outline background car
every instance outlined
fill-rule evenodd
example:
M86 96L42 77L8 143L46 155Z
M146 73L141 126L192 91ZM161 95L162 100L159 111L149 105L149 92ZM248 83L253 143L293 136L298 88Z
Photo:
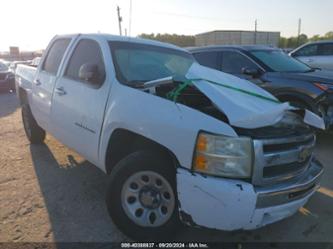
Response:
M304 108L317 113L323 116L327 129L333 129L333 72L312 68L291 57L279 49L275 48L260 46L211 46L207 47L190 48L189 50L200 64L235 75L235 76L249 80L267 90L277 97L280 101L287 101L296 107Z
M0 91L15 91L15 77L6 64L1 61L0 62Z
M42 57L36 57L32 59L30 66L36 67L37 68L40 62L41 58Z
M9 68L15 75L16 68L18 64L30 65L32 62L32 60L28 60L24 61L15 61L11 62L10 66L9 67Z
M312 67L324 69L329 70L333 70L333 41L320 41L316 42L308 43L297 48L291 52L290 51L290 56L294 57Z

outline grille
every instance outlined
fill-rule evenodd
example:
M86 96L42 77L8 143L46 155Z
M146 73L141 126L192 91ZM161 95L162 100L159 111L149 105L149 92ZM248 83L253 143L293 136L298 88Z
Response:
M284 138L272 139L254 140L255 154L255 159L253 173L253 183L256 185L265 185L283 181L297 177L305 171L309 165L311 160L315 144L315 135L311 133L301 135L288 137Z

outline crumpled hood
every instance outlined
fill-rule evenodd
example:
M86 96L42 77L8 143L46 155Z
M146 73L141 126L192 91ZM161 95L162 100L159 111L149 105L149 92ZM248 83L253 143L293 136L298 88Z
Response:
M197 63L194 63L187 72L186 78L192 80L193 84L212 101L215 106L228 117L230 125L242 128L247 128L251 129L274 125L282 119L286 111L295 109L287 103L276 103L276 98L266 91L250 82L222 72L202 66ZM316 127L321 128L325 127L323 120L315 114L306 111L305 114L304 121L309 124ZM263 98L218 85L210 82L219 83L244 90L252 93L263 96ZM269 97L272 101L265 99Z

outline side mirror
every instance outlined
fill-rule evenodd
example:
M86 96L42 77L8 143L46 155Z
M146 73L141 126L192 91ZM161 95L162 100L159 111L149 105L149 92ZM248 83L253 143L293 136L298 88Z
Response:
M260 71L259 69L247 68L242 68L242 74L247 75L254 77L258 77L260 75Z
M96 84L100 83L100 77L98 67L96 64L88 63L86 63L82 65L79 70L79 79L86 81L90 83Z

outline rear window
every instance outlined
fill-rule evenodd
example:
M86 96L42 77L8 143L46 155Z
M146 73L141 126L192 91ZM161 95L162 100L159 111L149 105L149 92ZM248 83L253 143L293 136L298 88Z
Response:
M46 56L45 60L41 69L52 74L56 74L59 68L61 61L68 46L70 42L70 39L59 39L54 42L49 50L48 54Z

